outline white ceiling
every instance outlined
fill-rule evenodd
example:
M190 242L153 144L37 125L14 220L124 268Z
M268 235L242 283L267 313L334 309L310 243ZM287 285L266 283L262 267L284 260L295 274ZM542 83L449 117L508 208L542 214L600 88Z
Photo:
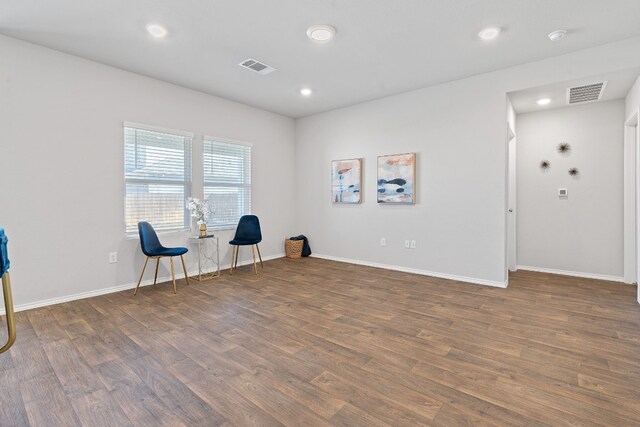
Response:
M537 60L640 35L640 0L251 0L0 0L0 33L173 83L294 117L300 117L405 91ZM329 23L337 28L336 40L327 44L314 44L305 35L306 28L317 23ZM274 73L264 76L239 67L238 63L251 56L276 68ZM171 32L165 40L155 40L145 32L145 24L152 21L164 24ZM478 30L490 25L503 27L503 35L491 42L481 42L477 37ZM550 31L561 28L569 30L567 38L553 44L545 37ZM312 87L314 96L302 98L298 91L303 86Z
M607 82L602 96L599 102L624 98L640 75L640 68L634 68L605 74L590 76L584 78L547 85L513 92L508 94L514 109L519 114L557 108L570 107L584 104L577 104L569 105L567 102L567 89L573 87L602 82ZM547 98L551 99L551 103L544 106L537 105L536 101L543 98Z

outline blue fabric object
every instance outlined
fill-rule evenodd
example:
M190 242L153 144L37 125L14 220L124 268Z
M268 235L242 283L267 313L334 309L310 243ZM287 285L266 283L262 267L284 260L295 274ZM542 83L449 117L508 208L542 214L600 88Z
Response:
M260 224L257 216L253 215L245 215L240 218L233 240L229 241L229 244L234 245L251 245L260 243L262 239Z
M150 257L165 256L169 257L172 256L179 256L188 252L188 248L182 247L167 248L162 246L154 229L148 222L139 222L138 225L141 247L144 254Z
M8 257L8 253L7 246L8 239L5 234L4 228L0 227L0 277L4 276L5 273L9 270L10 266L10 262Z

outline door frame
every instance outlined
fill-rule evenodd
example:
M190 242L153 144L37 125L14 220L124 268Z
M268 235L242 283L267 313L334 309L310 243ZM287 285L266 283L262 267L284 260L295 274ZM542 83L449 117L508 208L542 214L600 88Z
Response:
M516 165L516 134L511 123L507 122L507 277L509 271L517 271L516 246Z
M638 226L640 222L638 204L640 196L640 109L636 109L625 122L624 141L624 282L630 284L639 283L640 269L640 230ZM637 299L640 303L640 286Z

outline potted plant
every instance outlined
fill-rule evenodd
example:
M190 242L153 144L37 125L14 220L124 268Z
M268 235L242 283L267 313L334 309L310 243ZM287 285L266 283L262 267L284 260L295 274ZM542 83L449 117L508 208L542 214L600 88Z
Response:
M190 197L187 201L186 207L190 210L192 217L197 219L197 223L199 224L200 236L205 236L207 232L206 229L206 222L210 212L207 202L201 200L197 198L192 198Z

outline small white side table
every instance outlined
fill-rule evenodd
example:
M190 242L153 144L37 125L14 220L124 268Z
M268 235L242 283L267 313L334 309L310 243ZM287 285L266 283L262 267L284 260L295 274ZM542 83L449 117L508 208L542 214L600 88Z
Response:
M208 234L204 236L190 236L189 240L197 240L198 244L198 276L191 277L194 279L200 281L220 276L219 249L218 237L213 234ZM209 263L214 269L209 272L204 272L202 268L206 268Z

